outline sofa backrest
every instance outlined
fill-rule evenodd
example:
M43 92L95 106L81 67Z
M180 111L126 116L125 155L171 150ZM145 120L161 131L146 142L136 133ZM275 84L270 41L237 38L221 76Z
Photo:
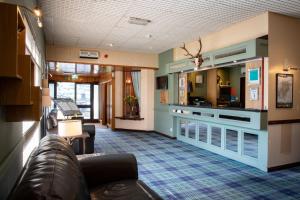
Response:
M44 199L91 199L82 173L78 161L69 144L63 139L56 135L48 135L41 141L39 146L33 153L28 163L25 167L23 175L11 195L10 199L33 199L31 200Z

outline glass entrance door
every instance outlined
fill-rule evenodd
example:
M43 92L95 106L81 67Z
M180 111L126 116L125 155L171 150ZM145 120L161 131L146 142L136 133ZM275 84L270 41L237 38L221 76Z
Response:
M84 119L92 119L92 114L91 89L91 84L86 84L76 83L76 103L82 113L84 117Z
M99 118L99 87L97 84L89 83L81 83L63 82L59 82L55 83L53 82L48 85L51 85L50 90L51 95L53 95L52 98L70 98L74 100L82 113L85 120L89 121L94 120L98 120Z

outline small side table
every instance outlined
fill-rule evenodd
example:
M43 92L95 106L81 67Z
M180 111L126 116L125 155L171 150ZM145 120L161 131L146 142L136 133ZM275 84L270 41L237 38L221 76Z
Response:
M83 154L85 154L86 147L85 142L86 138L90 137L89 136L88 132L83 132L82 134L74 136L61 136L66 139L71 146L73 142L73 140L80 138L82 138L83 142L82 140L83 146Z

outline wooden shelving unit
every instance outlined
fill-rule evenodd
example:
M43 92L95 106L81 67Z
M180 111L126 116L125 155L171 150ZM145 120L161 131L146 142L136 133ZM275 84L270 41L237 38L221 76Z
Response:
M0 96L0 105L29 105L33 104L31 92L32 92L32 86L34 83L34 64L29 55L19 55L18 57L19 73L22 77L22 79L6 78L0 78L0 92L5 94Z
M42 115L42 92L40 87L34 87L34 63L30 55L25 55L25 48L26 28L19 9L18 6L4 3L0 3L0 30L5 30L0 32L0 105L5 106L6 120L10 122L25 121L39 121Z
M25 37L26 31L24 23L20 12L17 6L15 5L0 3L0 31L0 46L0 59L1 63L0 72L0 77L5 77L21 79L23 78L19 72L18 55L25 55Z
M32 105L20 106L6 106L5 112L6 114L6 121L10 122L27 121L38 121L41 119L42 113L42 91L40 87L34 87L33 85L32 90Z

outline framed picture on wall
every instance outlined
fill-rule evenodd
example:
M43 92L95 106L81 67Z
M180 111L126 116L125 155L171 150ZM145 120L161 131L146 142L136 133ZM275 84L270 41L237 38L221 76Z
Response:
M258 66L257 68L253 68L248 70L248 83L251 84L259 84L260 82L260 69Z
M278 73L280 74L276 74L276 108L292 108L293 106L293 74L282 74Z

